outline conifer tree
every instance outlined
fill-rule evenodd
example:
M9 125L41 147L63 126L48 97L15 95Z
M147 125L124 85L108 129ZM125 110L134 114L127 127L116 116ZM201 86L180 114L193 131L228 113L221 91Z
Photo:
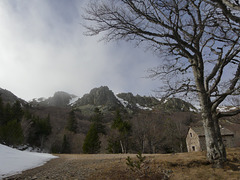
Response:
M4 107L3 102L1 96L0 97L0 127L4 122Z
M22 143L24 139L22 128L20 123L16 120L11 120L7 122L8 123L0 127L0 142L4 144L11 145L18 145Z
M24 139L23 133L20 121L21 121L23 114L23 112L19 102L16 102L12 107L9 103L4 106L4 105L1 98L0 99L0 142L9 145L17 145L22 143Z
M98 134L100 133L103 134L107 133L105 131L105 126L103 124L103 115L99 109L97 108L95 108L94 113L94 114L91 119L92 122L96 124L96 126Z
M20 101L17 100L13 105L12 108L12 119L16 119L19 123L20 122L24 114L24 110L23 112Z
M117 130L119 132L119 136L117 137L116 138L117 141L119 141L119 143L113 141L113 139L109 139L109 145L111 146L115 145L116 146L115 149L119 146L120 143L122 153L127 153L128 143L128 139L130 135L131 129L131 124L129 122L125 121L123 121L122 117L119 110L117 110L116 113L112 126L112 128ZM112 148L114 148L113 146Z
M4 120L3 124L5 124L9 121L12 120L13 115L12 114L12 108L10 104L8 103L7 103L4 108Z
M52 128L50 122L50 115L48 114L49 115L45 118L41 118L37 116L33 116L33 120L31 121L33 122L30 134L28 141L29 143L34 145L39 146L42 148L43 148L43 146L44 142L48 135L52 134L51 133Z
M99 151L101 146L100 145L101 143L99 139L99 134L105 134L105 127L102 123L103 117L103 115L97 107L94 111L94 114L91 119L92 123L84 141L83 148L83 152L86 153L92 154L100 152Z
M62 146L61 153L70 153L71 152L70 147L70 145L66 135L64 135L63 140Z
M67 123L66 129L75 133L77 132L77 124L75 114L73 109L69 114L68 120Z
M95 123L93 123L90 127L89 131L88 132L84 141L83 148L83 152L88 154L92 154L97 153L99 152L101 145L100 147L101 142L100 142L97 128L97 124Z

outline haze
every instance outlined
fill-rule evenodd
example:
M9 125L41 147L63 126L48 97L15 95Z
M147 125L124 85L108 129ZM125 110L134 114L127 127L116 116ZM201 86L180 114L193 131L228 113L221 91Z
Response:
M122 42L118 43L114 42L109 43L99 42L101 36L89 37L82 35L86 31L81 24L83 20L81 16L83 13L84 1L74 0L10 0L0 0L0 87L9 90L19 97L28 100L39 97L47 97L52 96L55 91L65 91L80 96L88 92L93 88L101 86L107 86L116 93L123 92L132 92L133 94L148 95L155 94L151 91L155 89L159 86L159 81L154 81L143 77L147 76L146 70L150 68L158 65L158 58L153 55L152 52L146 52L140 48L135 48L133 44Z

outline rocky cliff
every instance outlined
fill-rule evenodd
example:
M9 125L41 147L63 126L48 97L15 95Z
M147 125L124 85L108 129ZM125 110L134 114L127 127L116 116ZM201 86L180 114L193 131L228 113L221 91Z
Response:
M54 97L49 97L48 99L42 98L38 98L34 99L31 101L30 102L31 105L36 106L50 106L61 107L65 107L71 104L71 101L76 98L78 97L75 95L69 94L65 92L61 91L59 91L57 92L52 96Z
M92 105L97 106L105 106L118 107L120 104L113 92L106 86L100 86L102 87L92 89L90 92L91 93L86 94L75 103L76 106Z
M12 104L16 102L17 101L21 101L19 102L23 105L26 105L27 103L27 102L13 94L13 93L5 89L0 88L0 95L2 99L3 102L6 103Z

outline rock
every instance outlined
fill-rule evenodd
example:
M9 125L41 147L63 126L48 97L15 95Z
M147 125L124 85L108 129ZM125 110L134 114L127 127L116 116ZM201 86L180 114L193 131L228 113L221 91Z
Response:
M32 177L31 180L33 180L37 179L37 176L36 175Z

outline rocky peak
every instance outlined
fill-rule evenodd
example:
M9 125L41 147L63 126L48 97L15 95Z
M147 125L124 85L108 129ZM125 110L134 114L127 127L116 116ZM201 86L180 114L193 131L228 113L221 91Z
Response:
M31 104L37 106L35 105L44 106L50 106L63 107L68 106L72 99L78 97L72 94L69 94L65 92L61 91L59 91L54 93L53 97L49 97L48 99L42 98L35 99L30 102Z
M69 94L65 92L61 91L57 92L56 92L53 97L49 99L49 104L53 106L60 106L62 107L68 105L71 99L76 97L75 95Z
M19 98L11 92L5 89L0 88L0 95L4 103L7 103L12 104L16 102L17 101L21 101L19 102L23 105L27 104L27 102Z
M75 103L79 106L88 105L101 106L99 105L115 106L119 104L119 102L112 91L106 86L100 86L102 87L92 89L89 94L86 94Z

